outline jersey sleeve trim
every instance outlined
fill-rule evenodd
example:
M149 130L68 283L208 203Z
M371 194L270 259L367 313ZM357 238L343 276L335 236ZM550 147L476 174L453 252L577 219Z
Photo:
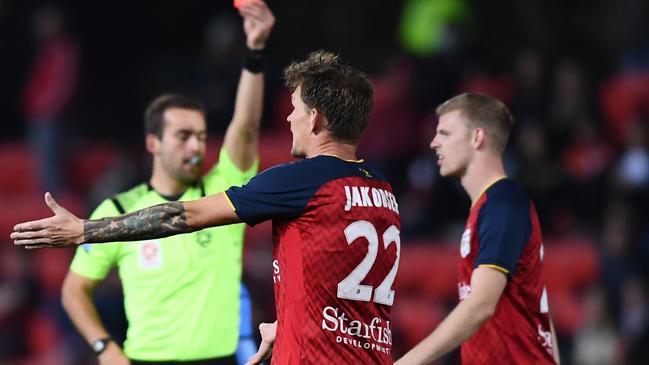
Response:
M236 212L236 209L230 198L227 193L227 192L228 191L224 192L224 197L225 195L226 200L232 209L232 210Z
M485 267L494 269L504 273L504 274L509 275L509 270L507 270L507 269L495 264L479 264L478 267Z

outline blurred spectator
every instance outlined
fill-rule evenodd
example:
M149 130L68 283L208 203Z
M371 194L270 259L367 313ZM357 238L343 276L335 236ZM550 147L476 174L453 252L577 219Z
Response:
M649 299L647 295L647 288L641 277L635 276L626 280L623 286L622 297L622 303L620 315L620 329L627 348L627 355L626 362L632 364L646 364L649 359L649 349L646 348L649 331Z
M53 192L59 192L63 188L61 154L63 147L61 126L63 114L71 102L76 88L79 75L79 53L77 43L65 29L65 17L61 9L53 5L38 8L33 17L33 31L36 38L38 50L29 73L23 92L22 99L23 112L27 124L28 136L31 147L37 158L41 184L43 189Z
M14 249L6 244L6 248L0 248L0 363L5 364L13 359L25 357L32 350L29 346L32 333L28 333L29 328L26 324L30 318L32 311L38 306L38 286L24 251Z
M463 78L457 90L458 93L466 92L483 93L496 97L508 104L511 100L513 95L513 82L511 76L507 74L498 74L492 75L481 71L474 67L465 67Z
M596 287L588 291L585 296L585 314L584 323L575 335L573 353L573 361L575 365L606 365L618 363L620 345L617 332L610 317L605 291L602 288Z
M190 81L191 87L196 90L196 96L205 103L207 114L214 123L209 124L219 132L225 131L232 115L232 111L241 62L242 45L244 41L239 19L231 15L221 15L212 19L204 28L203 48L198 62L188 68L194 72Z
M413 100L412 90L411 86L415 78L415 70L412 63L402 58L395 58L388 63L387 68L382 74L372 79L374 90L374 105L368 127L359 144L359 155L364 157L381 171L387 175L397 193L404 187L407 165L404 161L409 161L424 144L420 145L413 143L419 134L418 109Z
M642 221L643 226L641 229L641 234L639 242L639 258L641 262L640 266L642 270L642 274L644 278L649 278L649 217L645 216L643 223Z
M572 131L570 141L566 146L562 153L562 163L564 171L568 177L578 183L587 183L602 176L609 168L613 157L613 153L608 142L604 139L592 119L585 117L579 117L572 120L570 127Z
M632 244L632 230L633 218L631 209L628 202L618 199L610 202L605 212L603 222L603 227L601 235L600 259L601 275L601 282L607 290L611 298L611 303L614 311L619 312L622 305L622 296L624 283L630 278L638 274Z
M576 119L572 120L569 126L571 130L568 141L564 146L561 155L561 160L563 172L567 178L569 184L564 187L568 194L571 209L580 220L581 232L589 230L590 224L600 218L600 213L604 208L605 201L601 199L591 199L606 188L606 179L614 157L612 148L600 133L598 127L591 118L575 116Z
M644 189L649 185L649 146L647 142L647 133L646 121L637 118L627 129L622 153L615 168L615 176L618 187L622 190L631 192Z
M514 95L511 104L511 110L516 122L519 126L531 118L537 118L546 115L547 103L546 86L544 82L545 73L544 64L541 54L536 49L524 49L516 56L514 67Z
M622 291L622 303L620 317L620 326L621 332L627 340L633 343L644 333L649 325L649 302L647 296L646 289L641 278L637 276L629 277L623 284Z
M530 192L535 202L538 212L541 221L548 225L548 232L563 231L570 228L559 228L552 218L556 217L552 213L556 212L560 203L558 187L563 183L564 178L560 168L549 156L546 134L540 121L531 119L521 122L517 138L515 142L515 147L518 152L518 160L515 167L515 179ZM564 226L571 222L563 216L560 224Z
M615 142L621 144L624 140L629 128L636 120L639 114L649 109L649 72L644 70L631 70L615 74L607 78L599 87L599 104L607 127L607 131Z
M552 87L552 92L548 108L550 133L555 146L565 143L568 139L572 131L575 124L590 114L589 97L587 93L588 87L585 83L585 78L581 70L583 68L574 61L566 59L561 61L556 72Z

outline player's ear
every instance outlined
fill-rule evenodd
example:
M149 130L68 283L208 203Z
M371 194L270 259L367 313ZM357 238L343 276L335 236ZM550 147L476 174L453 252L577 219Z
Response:
M476 149L478 149L484 146L486 142L486 133L484 129L480 127L473 129L472 138L472 143Z
M156 135L152 134L148 134L147 133L145 142L147 151L153 155L157 154L159 150L160 143L160 139Z
M326 130L326 119L323 114L316 109L311 107L309 120L310 126L310 132L315 135L325 130Z

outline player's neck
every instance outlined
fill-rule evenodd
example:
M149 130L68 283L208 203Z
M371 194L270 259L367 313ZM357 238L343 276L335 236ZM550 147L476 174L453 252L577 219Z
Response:
M307 159L321 155L325 155L332 156L345 160L357 160L356 153L356 146L351 144L329 141L315 146L307 155Z
M473 206L487 188L496 181L506 176L502 162L502 159L498 157L485 156L485 158L475 161L467 167L467 169L464 175L461 179L461 184L467 192L471 199L472 204Z
M182 193L187 190L188 186L172 178L154 166L153 172L151 178L149 182L152 188L159 194L165 196L174 196Z

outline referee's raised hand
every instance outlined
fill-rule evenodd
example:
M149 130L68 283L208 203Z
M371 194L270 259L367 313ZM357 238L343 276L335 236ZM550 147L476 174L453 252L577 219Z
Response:
M49 192L45 194L45 202L54 214L54 216L38 220L26 222L15 225L10 237L14 241L14 245L21 246L28 249L75 246L84 242L84 230L83 221L71 213L66 209L57 203Z
M266 41L275 23L275 17L263 0L249 0L239 10L240 15L244 18L244 29L247 40L247 47L254 50L260 50L265 48Z

